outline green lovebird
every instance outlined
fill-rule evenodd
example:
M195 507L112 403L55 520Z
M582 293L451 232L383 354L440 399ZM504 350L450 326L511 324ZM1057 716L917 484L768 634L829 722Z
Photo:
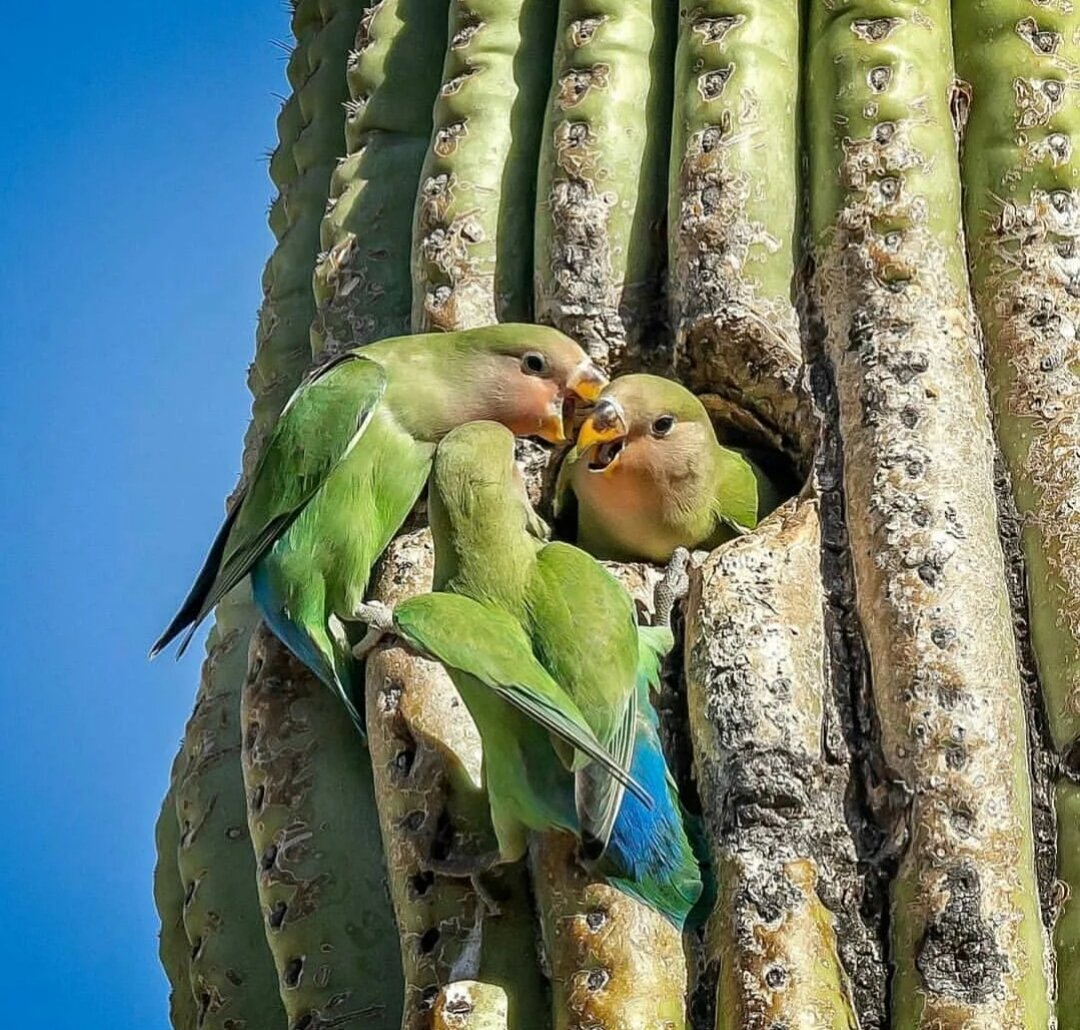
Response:
M250 573L254 596L269 627L297 657L340 694L357 726L363 723L352 701L354 666L349 627L364 598L371 568L407 517L427 482L437 442L455 426L477 419L492 419L518 435L534 435L556 443L566 438L564 419L575 400L593 403L607 380L575 342L553 329L535 325L505 324L472 330L389 339L348 352L311 372L286 404L245 490L226 518L184 603L151 651L151 658L186 628L181 654L196 628L224 595Z
M598 562L571 544L544 541L514 458L512 434L498 424L478 422L453 430L438 447L429 490L429 515L435 544L435 592L405 601L390 613L379 605L368 608L370 621L445 665L474 719L483 742L483 773L502 862L516 860L525 852L528 831L563 830L579 837L584 857L612 884L648 904L681 928L702 892L701 872L684 827L676 788L666 766L649 697L649 685L657 685L661 660L674 642L668 625L638 628L632 597Z
M590 417L582 425L576 443L560 469L555 502L556 519L591 555L612 560L666 562L678 547L710 549L755 527L782 499L765 473L740 451L719 444L706 409L695 396L676 382L652 375L636 374L619 377L607 386Z

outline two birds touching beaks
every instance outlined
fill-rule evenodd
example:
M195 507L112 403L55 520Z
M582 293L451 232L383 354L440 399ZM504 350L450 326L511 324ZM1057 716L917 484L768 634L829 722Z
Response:
M719 444L702 402L678 384L655 376L629 375L609 382L574 341L550 327L506 324L473 330L390 339L350 351L311 372L288 401L245 488L226 518L186 600L151 652L152 657L183 632L181 654L199 624L227 592L250 575L254 597L268 626L341 700L359 728L360 659L379 634L388 631L445 666L475 722L483 743L483 776L502 862L522 857L531 831L563 830L580 840L583 860L615 886L658 910L679 928L696 918L703 889L700 849L687 838L688 821L663 756L649 689L657 689L663 656L673 647L668 596L655 626L639 626L631 596L595 558L667 562L683 548L709 548L750 528L779 501L767 477L744 455ZM405 521L427 484L435 556L433 592L401 603L392 612L364 602L372 567ZM556 523L581 546L550 540L547 527L532 509L514 455L515 435L566 442L580 407L591 408L560 470L556 490Z

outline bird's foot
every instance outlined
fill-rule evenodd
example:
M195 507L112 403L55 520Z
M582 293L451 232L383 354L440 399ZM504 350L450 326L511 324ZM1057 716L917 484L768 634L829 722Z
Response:
M370 601L357 606L354 616L355 620L367 624L367 630L364 636L352 649L353 656L358 660L364 660L370 652L393 628L393 611L386 605L377 601Z
M440 859L428 858L423 865L432 872L449 877L468 879L474 890L486 915L497 916L501 914L501 907L483 883L481 877L504 860L498 850L475 855L459 856L454 858Z
M690 559L689 551L684 547L676 548L654 593L654 607L655 611L654 624L670 628L672 615L675 605L687 596L689 589L688 567Z

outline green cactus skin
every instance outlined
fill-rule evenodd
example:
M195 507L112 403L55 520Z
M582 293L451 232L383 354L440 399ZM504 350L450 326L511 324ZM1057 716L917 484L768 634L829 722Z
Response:
M537 321L554 325L579 341L596 361L610 370L637 368L643 358L662 368L668 357L656 333L662 318L661 284L671 101L671 69L677 6L665 0L561 0L551 93L545 120L537 193L535 240L535 312Z
M190 949L190 973L199 1030L284 1030L286 1021L276 988L276 975L262 929L254 881L254 864L245 819L243 786L238 763L241 737L239 695L246 668L247 639L252 616L250 599L236 591L219 606L216 624L210 635L198 700L187 727L175 786L176 808L180 831L177 863L185 894L183 918Z
M1058 873L1060 881L1070 887L1055 927L1054 940L1057 959L1058 981L1057 1013L1059 1030L1075 1030L1080 1024L1080 907L1080 893L1074 888L1080 881L1080 784L1064 779L1056 788L1056 806L1059 832Z
M381 0L369 6L361 21L346 73L349 90L345 131L348 156L337 165L331 184L331 201L321 228L321 253L313 285L319 311L310 332L315 355L330 355L367 342L408 332L412 297L409 260L414 205L422 167L432 128L432 107L438 92L447 36L448 0Z
M1053 745L1063 755L1080 740L1080 340L1080 153L1080 111L1073 100L1080 75L1080 12L1074 6L997 0L954 10L957 61L968 105L962 155L972 283L985 335L986 366L1000 447L1011 477L1027 571L1030 634ZM1080 893L1077 787L1063 783L1057 792L1060 841L1059 875L1071 898L1057 928L1058 1015L1060 1030L1080 1029L1079 939L1075 899Z
M244 727L243 770L248 796L249 828L257 859L258 889L290 1027L311 1026L397 1028L401 1023L402 983L397 960L397 937L387 894L369 759L338 699L297 662L264 626L254 635L242 707Z
M1046 946L1034 870L1027 735L993 491L993 446L962 248L959 171L950 108L954 77L948 4L943 0L813 0L809 27L807 108L816 293L836 382L843 449L845 497L859 611L870 660L882 758L907 799L907 837L892 892L892 1017L895 1030L949 1026L1045 1028L1050 1020Z
M675 340L675 369L688 386L734 398L770 428L781 432L793 450L812 450L810 420L797 388L802 367L801 343L793 299L797 256L799 165L798 133L800 20L798 0L709 0L682 6L675 69L675 92L669 172L668 289Z
M954 12L958 71L970 86L970 107L963 139L965 201L976 304L985 330L988 372L999 440L1012 478L1029 572L1030 629L1055 747L1064 750L1080 737L1080 341L1080 290L1080 109L1071 100L1080 76L1080 12L1074 6L1034 5L1028 0L996 0Z
M157 857L153 879L155 904L160 917L159 958L170 985L169 1006L170 1025L176 1030L195 1030L197 1023L197 1010L190 979L190 956L191 946L185 931L183 918L184 888L179 872L177 857L180 837L173 785L182 756L178 755L170 775L170 785L163 802L155 828L155 842Z
M532 302L532 246L534 193L542 123L550 82L556 6L548 0L453 0L441 90L434 107L434 131L424 164L414 217L412 255L413 304L412 321L414 332L530 319Z
M476 979L503 989L478 995L472 1018L492 1017L491 1006L505 1005L509 1030L543 1030L547 1026L545 985L536 958L535 931L524 864L500 865L480 877L478 882L498 907L498 913L489 912L473 883L463 875L451 875L445 863L459 863L463 873L475 857L497 851L487 796L481 785L481 748L479 735L445 670L397 646L378 648L367 661L367 724L378 806L400 936L406 985L403 1030L432 1030L432 1000L447 982ZM434 556L430 533L425 530L400 535L385 553L371 593L390 607L431 588Z

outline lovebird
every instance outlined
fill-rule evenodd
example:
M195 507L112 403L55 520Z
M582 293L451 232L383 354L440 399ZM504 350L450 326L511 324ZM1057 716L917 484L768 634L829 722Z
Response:
M637 373L616 378L605 389L560 469L554 506L558 526L592 555L611 560L667 562L678 547L708 549L754 528L782 499L766 474L741 451L720 445L705 407L691 392L669 379Z
M566 421L575 402L594 403L607 380L575 342L552 328L523 324L504 324L471 330L392 338L344 353L310 373L286 404L245 490L227 516L183 605L151 650L151 658L187 629L178 653L182 654L198 625L226 593L250 573L254 597L269 627L306 666L338 693L362 733L362 719L352 700L356 670L350 635L375 562L406 519L428 480L436 443L457 425L478 419L494 419L510 432L560 442L566 438Z
M681 929L702 892L702 874L684 826L676 787L665 763L648 688L657 685L662 657L674 644L669 625L638 628L634 603L622 585L594 559L569 543L544 541L514 460L513 437L503 426L479 421L453 430L437 448L429 491L429 511L435 551L434 592L402 602L391 612L381 606L369 606L369 621L403 639L411 648L444 664L473 717L483 743L483 774L499 850L495 861L513 861L525 854L528 831L563 830L579 838L583 858L613 885L656 909Z

